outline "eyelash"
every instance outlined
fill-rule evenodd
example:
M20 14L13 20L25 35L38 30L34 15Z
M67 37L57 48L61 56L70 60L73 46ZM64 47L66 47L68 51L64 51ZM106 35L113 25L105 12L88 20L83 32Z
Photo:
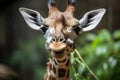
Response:
M45 24L43 24L44 27L49 27Z
M75 25L74 24L73 29L75 29L80 26L79 25L79 24Z

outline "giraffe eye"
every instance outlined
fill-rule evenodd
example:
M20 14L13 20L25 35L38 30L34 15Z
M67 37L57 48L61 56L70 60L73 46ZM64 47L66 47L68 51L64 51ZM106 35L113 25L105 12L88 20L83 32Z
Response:
M44 24L43 24L40 29L43 34L45 34L48 29L48 26Z
M73 29L77 35L79 35L82 29L78 26L80 25L77 25L73 26Z

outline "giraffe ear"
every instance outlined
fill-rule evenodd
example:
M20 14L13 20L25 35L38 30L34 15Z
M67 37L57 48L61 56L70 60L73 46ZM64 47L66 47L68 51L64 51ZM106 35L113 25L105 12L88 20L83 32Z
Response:
M88 31L94 29L98 24L101 20L106 11L105 9L99 9L95 10L87 12L79 22L80 23L80 27L81 27L83 31Z
M43 18L40 14L40 13L34 10L25 8L19 8L19 10L23 17L26 22L30 27L31 28L36 30L40 30L40 29L43 25L42 24Z

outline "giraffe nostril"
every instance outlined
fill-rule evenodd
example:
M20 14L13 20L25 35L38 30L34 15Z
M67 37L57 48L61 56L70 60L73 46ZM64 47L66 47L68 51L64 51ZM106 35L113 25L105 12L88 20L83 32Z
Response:
M65 38L64 37L60 37L58 41L63 42L65 41Z
M65 39L61 38L60 37L59 41L63 41Z
M51 41L54 42L65 42L65 38L61 36L57 37L56 36L52 37Z
M53 37L52 40L52 42L56 42L56 37Z

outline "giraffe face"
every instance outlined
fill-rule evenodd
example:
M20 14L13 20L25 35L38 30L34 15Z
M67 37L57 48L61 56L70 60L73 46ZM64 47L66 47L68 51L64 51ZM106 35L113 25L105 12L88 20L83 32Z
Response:
M51 50L57 53L58 52L60 52L64 50L67 46L67 44L74 44L74 40L77 38L79 31L77 34L77 31L75 29L80 26L77 25L79 25L79 21L72 16L68 16L64 15L67 13L57 12L57 15L52 15L49 17L45 19L44 18L43 24L48 28L45 34L44 35L45 39L46 38L47 47Z
M25 8L21 8L19 9L24 19L29 26L33 29L38 30L42 32L46 40L47 48L52 51L56 52L60 52L64 50L64 49L69 46L66 45L70 44L74 44L74 40L79 36L81 32L87 31L91 30L97 26L97 25L101 20L106 10L104 9L99 9L87 12L83 17L79 20L75 18L74 19L73 13L75 9L74 4L73 2L75 1L73 0L69 0L68 3L66 10L67 11L61 12L57 9L55 4L55 0L50 0L49 5L49 13L48 17L44 19L40 14L40 13L34 10Z

